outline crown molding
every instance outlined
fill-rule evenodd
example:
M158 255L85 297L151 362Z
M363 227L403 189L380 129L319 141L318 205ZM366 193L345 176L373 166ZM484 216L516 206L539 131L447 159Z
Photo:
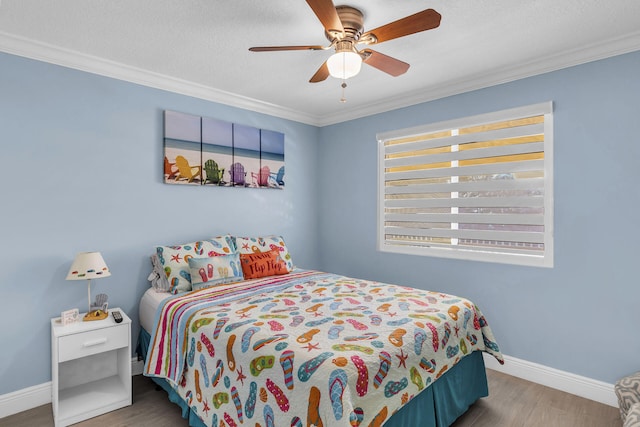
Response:
M210 101L307 124L318 126L317 117L295 110L199 84L94 56L70 50L20 37L0 31L0 51L11 54L91 73L167 91Z
M195 83L78 52L0 32L0 51L20 56L150 87L193 97L315 126L322 127L389 111L493 86L590 62L640 50L640 31L620 37L592 44L576 49L561 52L510 68L490 71L476 77L449 82L446 86L433 86L412 93L397 96L359 108L354 108L348 111L319 116L306 113Z
M363 108L356 108L349 111L323 116L319 121L319 126L325 126L381 113L472 91L481 89L579 65L640 50L640 31L625 36L589 45L576 49L560 52L509 68L496 69L469 79L462 79L450 82L445 86L434 86L415 92L410 95L400 95L375 104L370 104Z

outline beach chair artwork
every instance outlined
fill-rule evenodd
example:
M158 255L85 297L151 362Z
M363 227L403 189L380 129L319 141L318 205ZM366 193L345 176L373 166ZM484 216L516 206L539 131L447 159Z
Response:
M223 186L242 188L284 188L284 134L277 132L200 116L164 110L164 151L163 178L165 183L186 185Z
M233 124L233 163L230 170L231 182L234 187L247 187L251 186L251 171L259 171L261 166L260 161L261 149L260 142L260 136L261 130L254 127L237 124Z
M244 167L241 163L234 163L229 171L231 185L236 186L240 186L244 187L246 184L246 173Z
M173 184L190 185L202 185L201 151L200 123L201 117L172 111L165 111L164 130L164 182Z
M220 185L224 185L223 177L225 169L223 168L219 168L218 164L212 159L208 159L205 163L204 167L205 173L205 179L204 184Z
M267 130L261 130L261 151L260 155L262 168L268 167L269 175L266 175L267 184L266 188L279 189L284 189L285 185L284 176L285 165L284 158L284 134L278 132Z
M202 162L205 175L203 184L206 186L230 186L230 180L226 179L225 175L233 163L233 123L211 118L202 117Z
M164 155L164 174L165 180L175 180L176 176L178 172L177 168L174 163L169 162L168 158Z
M270 170L268 166L263 166L258 173L251 172L252 186L255 187L267 187L269 184Z
M193 183L195 179L198 184L202 177L202 170L200 165L196 165L194 166L190 165L188 160L180 155L176 157L176 165L178 168L178 174L176 178L176 181L185 180L189 183Z
M284 181L285 167L281 166L278 171L277 173L270 173L271 177L277 186L283 186L285 185Z

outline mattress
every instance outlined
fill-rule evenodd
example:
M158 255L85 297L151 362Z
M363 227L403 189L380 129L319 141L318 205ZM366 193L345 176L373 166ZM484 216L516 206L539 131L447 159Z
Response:
M142 296L139 306L139 318L142 328L148 331L153 330L156 311L163 300L171 296L171 294L164 292L158 292L153 288L149 288Z

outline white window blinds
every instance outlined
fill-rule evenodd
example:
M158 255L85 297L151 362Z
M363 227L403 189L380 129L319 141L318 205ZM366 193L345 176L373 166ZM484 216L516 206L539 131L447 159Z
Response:
M553 263L552 103L548 103L540 104L378 135L379 153L378 244L380 250L386 251L551 267Z

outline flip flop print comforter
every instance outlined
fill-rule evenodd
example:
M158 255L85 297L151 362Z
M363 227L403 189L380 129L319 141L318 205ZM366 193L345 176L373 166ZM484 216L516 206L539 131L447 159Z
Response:
M297 270L287 275L247 281L201 290L169 298L159 307L145 368L145 375L167 379L207 425L215 427L249 425L265 427L282 426L378 426L413 397L431 384L466 355L477 350L487 351L502 362L502 357L489 326L478 308L466 299L440 293L350 278L321 272Z

